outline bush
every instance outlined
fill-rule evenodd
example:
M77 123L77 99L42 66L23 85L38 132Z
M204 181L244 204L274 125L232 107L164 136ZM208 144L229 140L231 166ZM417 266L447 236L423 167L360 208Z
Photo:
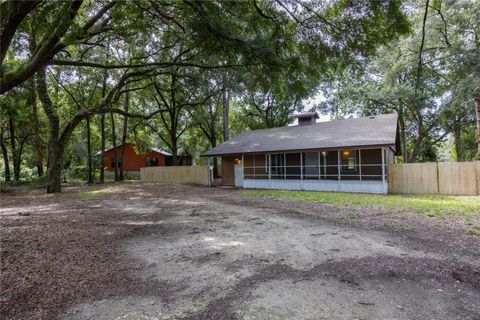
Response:
M68 169L66 170L65 175L67 181L76 180L88 180L88 167L85 165L75 165L77 166L72 166Z

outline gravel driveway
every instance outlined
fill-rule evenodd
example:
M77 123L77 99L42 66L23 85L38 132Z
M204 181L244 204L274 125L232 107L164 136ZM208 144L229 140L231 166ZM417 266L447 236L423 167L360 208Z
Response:
M444 233L441 225L431 220L406 216L397 227L377 222L391 218L388 213L373 209L361 219L353 219L369 209L334 208L330 206L247 198L241 191L215 188L145 184L132 184L105 188L99 192L89 192L99 188L70 189L60 196L48 196L39 192L17 193L2 197L2 274L1 313L9 319L147 319L480 319L480 240L456 231L454 222ZM425 233L411 231L408 225L424 226Z

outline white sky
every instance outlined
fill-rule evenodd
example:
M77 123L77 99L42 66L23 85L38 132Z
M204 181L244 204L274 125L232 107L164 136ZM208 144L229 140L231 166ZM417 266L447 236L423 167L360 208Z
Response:
M304 108L306 110L308 110L318 104L326 100L326 99L321 91L318 92L318 93L311 98L305 101ZM330 121L332 117L328 114L326 115L319 113L319 120L318 118L316 122L321 122ZM293 123L290 125L297 125L298 120L296 118Z

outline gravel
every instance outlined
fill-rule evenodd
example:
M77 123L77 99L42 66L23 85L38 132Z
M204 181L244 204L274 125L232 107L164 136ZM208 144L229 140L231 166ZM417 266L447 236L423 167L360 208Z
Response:
M69 188L61 195L47 195L39 191L17 192L1 195L1 272L0 315L5 319L311 319L480 319L480 239L465 234L465 226L458 221L446 219L440 221L411 213L386 211L379 208L338 208L327 205L246 197L241 190L137 183L130 184ZM109 188L92 196L83 192Z

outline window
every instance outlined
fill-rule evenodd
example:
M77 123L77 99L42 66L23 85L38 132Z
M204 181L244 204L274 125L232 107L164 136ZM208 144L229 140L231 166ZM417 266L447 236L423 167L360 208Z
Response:
M354 150L343 150L342 153L342 169L344 170L348 170L355 171L356 169L356 154Z
M147 157L147 166L158 166L159 164L158 158L152 157Z

